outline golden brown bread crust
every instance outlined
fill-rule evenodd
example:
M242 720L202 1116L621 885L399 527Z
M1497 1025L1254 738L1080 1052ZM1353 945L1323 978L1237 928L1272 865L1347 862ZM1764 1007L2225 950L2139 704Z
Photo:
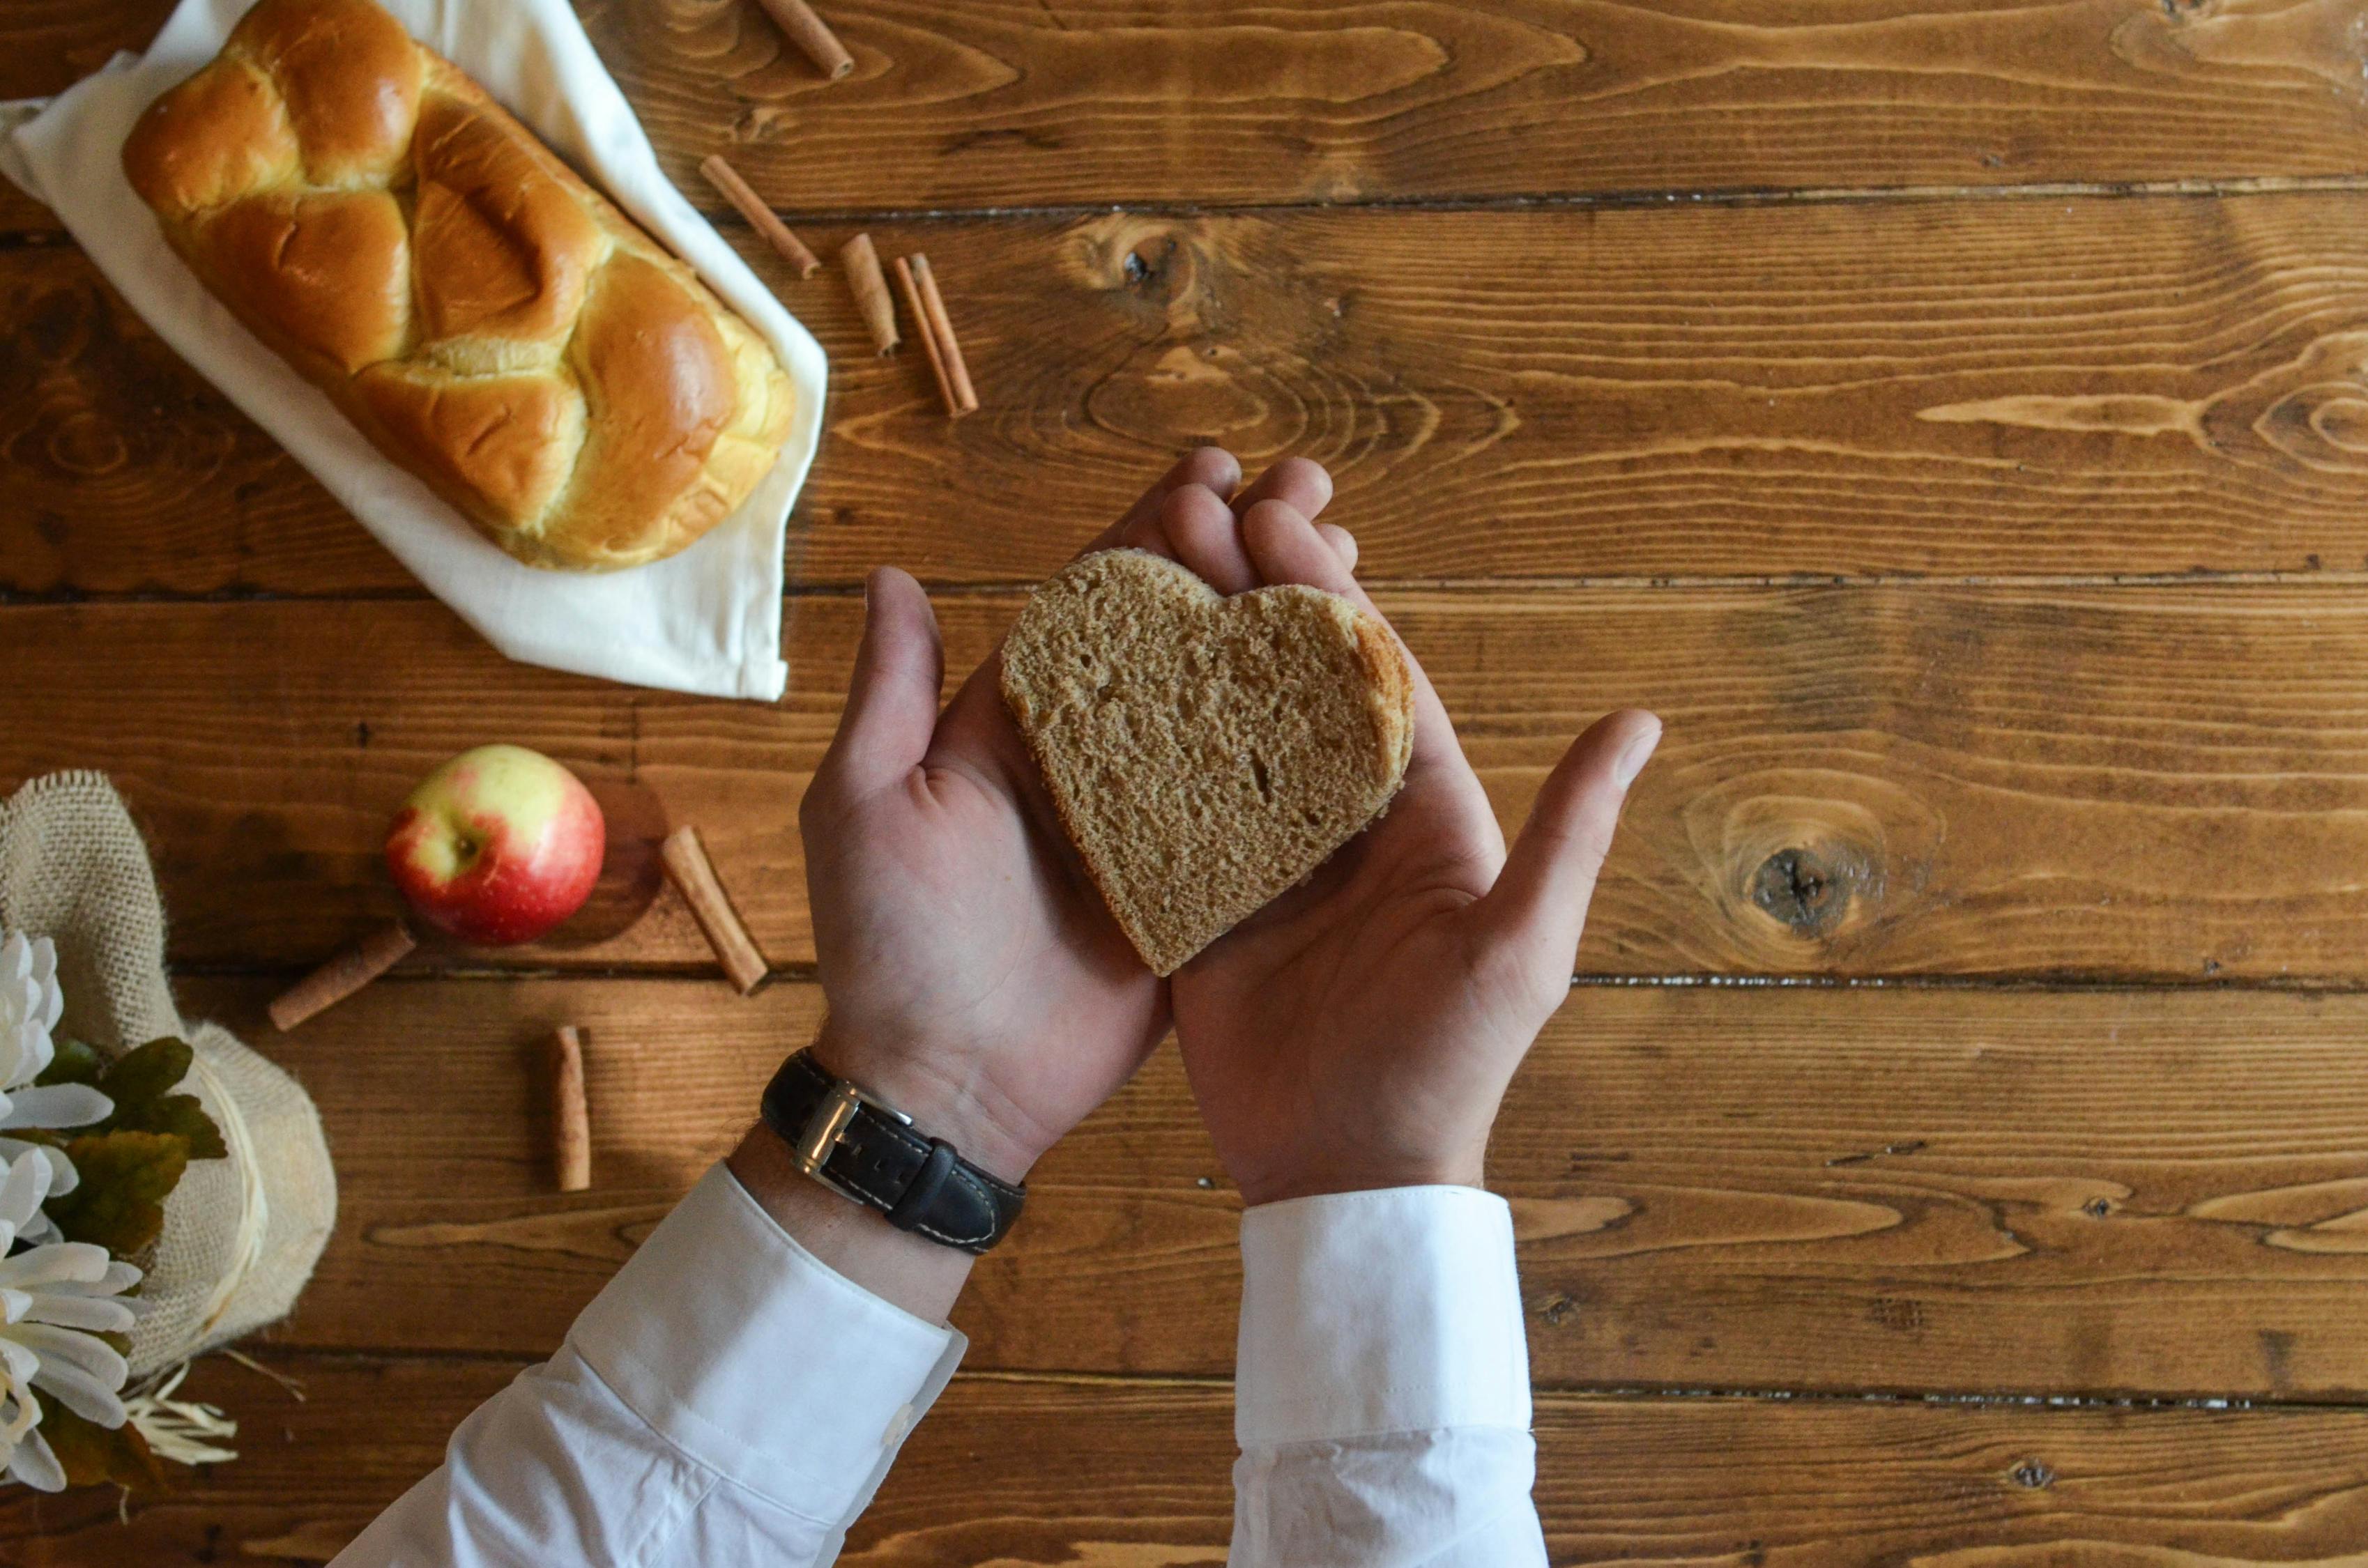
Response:
M1359 658L1370 686L1369 702L1376 731L1386 751L1385 768L1391 776L1401 778L1411 761L1413 736L1413 683L1403 648L1388 627L1371 615L1355 610L1352 626Z
M217 59L152 105L125 142L122 166L175 249L242 322L330 396L380 449L424 479L507 551L531 565L596 571L641 564L684 549L741 504L773 466L791 421L794 392L772 350L753 330L457 69L420 45L371 0L262 0L236 25Z

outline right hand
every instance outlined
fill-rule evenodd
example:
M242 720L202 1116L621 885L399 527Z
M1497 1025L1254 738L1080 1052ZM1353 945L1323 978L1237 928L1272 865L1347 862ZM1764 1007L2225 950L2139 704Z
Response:
M1416 737L1404 788L1384 816L1294 889L1212 944L1171 978L1173 1006L1182 1059L1220 1156L1249 1205L1326 1192L1439 1183L1480 1186L1486 1137L1508 1083L1544 1022L1565 1000L1588 905L1630 784L1659 739L1660 721L1637 710L1612 713L1581 734L1549 777L1509 857L1487 800L1434 689L1411 656ZM1224 592L1299 582L1343 595L1378 616L1350 574L1354 542L1311 521L1331 491L1320 468L1303 462L1279 468L1233 508L1206 491L1172 494L1159 515L1160 540L1139 528L1128 541L1160 547Z

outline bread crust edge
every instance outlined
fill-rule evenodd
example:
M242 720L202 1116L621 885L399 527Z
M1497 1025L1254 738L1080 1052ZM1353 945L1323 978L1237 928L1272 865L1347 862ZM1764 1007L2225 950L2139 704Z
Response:
M1266 585L1269 587L1296 587L1336 602L1349 613L1353 652L1369 677L1367 691L1387 784L1371 816L1332 855L1380 820L1403 787L1413 746L1413 682L1408 657L1392 629L1377 615L1343 596L1307 585ZM998 645L997 689L1039 774L1038 785L1059 820L1069 850L1135 952L1157 978L1167 979L1242 922L1180 955L1148 937L1140 911L1117 894L1079 845L1079 824L1060 795L1051 788L1044 749L1026 718L1026 703L1013 684L1009 665ZM1206 602L1222 602L1225 597L1188 568L1156 553L1130 548L1121 552L1144 555L1189 583ZM1038 599L1032 594L1012 630L1034 609ZM1091 557L1090 553L1064 567L1058 577ZM1330 860L1329 854L1308 875Z

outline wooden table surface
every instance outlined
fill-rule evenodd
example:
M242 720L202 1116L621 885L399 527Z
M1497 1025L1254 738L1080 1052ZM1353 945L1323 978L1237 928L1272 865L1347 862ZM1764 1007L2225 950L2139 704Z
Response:
M223 1020L301 1076L321 1103L343 1183L338 1230L297 1313L255 1348L307 1398L217 1358L193 1382L242 1420L244 1457L155 1500L13 1495L0 1514L6 1565L324 1560L427 1467L461 1415L535 1358L745 1120L763 1076L818 1016L795 812L848 679L863 570L895 561L930 585L958 672L989 647L1030 584L1189 443L1326 460L1379 598L1431 670L1502 814L1516 822L1569 733L1611 705L1650 704L1668 723L1601 887L1575 989L1508 1100L1491 1174L1517 1208L1542 1443L1538 1498L1556 1563L2358 1563L2368 1548L2368 149L2358 0L1332 0L826 4L858 69L826 85L747 0L585 0L585 20L676 176L830 351L828 433L792 520L789 696L772 708L636 690L504 663L129 312L40 206L0 195L0 783L64 766L108 771L153 839L185 1010ZM1168 1053L1040 1166L1029 1220L962 1301L968 1369L914 1439L845 1558L865 1567L1220 1564L1227 1530L1236 1202ZM305 964L395 909L376 850L388 812L433 762L490 738L549 750L595 783L619 839L595 907L559 940L502 957L428 949L356 1002L279 1037L261 1005ZM874 358L835 267L797 282L693 172L722 149L825 256L857 230L937 261L985 405L948 423L917 353ZM154 35L169 0L9 0L0 24L0 97L53 91ZM777 971L753 1000L734 996L655 868L658 839L696 821ZM559 1021L585 1027L598 1137L593 1190L552 1192L533 1051Z

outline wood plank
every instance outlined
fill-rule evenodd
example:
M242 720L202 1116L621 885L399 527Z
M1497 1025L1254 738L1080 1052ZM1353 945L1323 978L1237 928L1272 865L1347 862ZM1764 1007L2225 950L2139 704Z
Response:
M850 79L827 85L747 0L583 0L592 38L688 189L699 157L726 148L774 201L806 211L1111 202L1267 202L1816 187L1969 186L2353 175L2360 167L2362 51L2340 6L2248 3L2163 6L2153 0L2062 0L2021 7L1989 0L1925 0L1881 8L1744 0L1690 6L1510 0L1482 7L1431 0L1295 5L1083 0L1052 9L1018 0L950 7L919 1L825 7L858 60ZM11 0L0 97L58 91L119 49L143 49L168 8L163 0L91 6L63 0Z
M175 1492L124 1502L130 1523L120 1523L118 1489L103 1485L51 1496L12 1487L0 1501L0 1553L24 1568L94 1568L131 1563L154 1568L229 1562L324 1563L408 1487L438 1464L453 1426L517 1375L518 1362L288 1357L271 1354L268 1363L279 1374L298 1380L305 1396L300 1401L274 1381L217 1356L199 1361L179 1395L216 1403L240 1424L238 1461L195 1471L178 1470Z
M2368 610L2350 586L2199 584L2119 588L1865 587L1384 592L1381 601L1429 666L1506 824L1517 824L1569 736L1610 707L1648 702L1668 717L1669 736L1634 795L1579 958L1587 973L2035 976L2354 984L2363 976L2358 868L2368 852ZM861 610L852 598L794 600L791 694L775 708L667 696L507 665L439 607L417 602L57 605L1 610L11 660L0 706L6 779L67 766L108 770L152 834L184 964L300 966L398 908L378 858L385 821L419 776L459 749L496 737L535 746L578 767L610 809L612 863L590 911L552 939L491 962L712 968L712 957L659 875L655 846L670 823L698 823L760 947L778 966L812 959L795 806L835 723ZM1015 596L941 597L951 670L972 668L1017 608ZM413 960L429 966L490 961L445 951Z
M0 50L0 101L55 95L102 66L120 50L144 51L173 8L175 0L115 0L98 6L79 0L11 0L6 19L0 28L7 47Z
M1984 1561L2350 1563L2368 1521L2368 1415L2356 1412L2050 1409L1717 1400L1629 1401L1547 1396L1537 1407L1539 1510L1554 1563L1746 1562L1778 1568L1875 1565L1979 1553ZM920 1425L839 1561L852 1568L1066 1562L1116 1568L1222 1564L1231 1523L1230 1392L1223 1387L959 1379ZM204 1472L181 1494L132 1502L127 1528L106 1488L49 1498L17 1488L0 1506L0 1541L25 1568L72 1568L131 1561L165 1568L228 1561L323 1562L439 1458L442 1435L516 1370L508 1364L273 1358L276 1366L304 1379L311 1398L300 1405L253 1374L211 1359L190 1384L250 1424L243 1459Z
M2368 1280L2361 1150L2368 1103L2356 1069L2368 998L2234 991L2157 993L1611 987L1576 991L1513 1086L1493 1143L1490 1180L1516 1201L1535 1376L1558 1386L2334 1398L2368 1396L2368 1334L2350 1306ZM781 983L745 1003L713 982L388 982L287 1038L269 1034L255 982L183 982L184 1007L227 1022L295 1073L320 1100L340 1165L340 1226L294 1318L272 1336L297 1346L541 1355L699 1174L735 1142L780 1056L812 1038L822 1006L816 987ZM1168 1052L1039 1165L1027 1221L981 1266L957 1313L974 1369L1224 1375L1234 1352L1238 1200L1208 1143L1173 1052ZM593 1189L554 1192L536 1048L563 1021L584 1028L596 1142ZM435 1114L421 1116L419 1085L437 1085Z
M0 101L56 95L101 67L120 50L144 51L173 8L173 0L112 0L102 6L81 0L11 0L0 20ZM22 192L7 178L0 176L0 236L57 229L58 221L49 209Z
M883 560L942 583L1017 583L1047 573L1187 444L1222 439L1258 463L1294 451L1331 463L1341 482L1334 516L1360 533L1370 579L1971 576L2361 570L2368 562L2368 514L2358 504L2368 428L2356 377L2368 360L2368 205L2343 195L2253 198L1173 217L1130 214L878 225L883 250L926 247L939 267L985 403L978 417L946 421L919 357L875 358L834 272L797 284L770 258L753 259L822 336L835 362L828 435L792 528L793 568L803 584L850 585ZM279 451L133 320L70 247L0 253L0 585L26 595L417 593L416 585ZM823 225L807 236L827 251L848 231Z
M1814 187L1963 186L2353 174L2360 168L2362 49L2335 7L2237 4L2189 11L2143 0L2067 0L2030 7L1980 0L1925 0L1880 9L1750 0L1634 6L1595 0L1267 5L1091 0L1050 10L1020 0L949 7L916 0L836 8L832 19L859 62L850 80L827 86L740 0L608 1L589 13L594 36L661 146L678 150L684 180L700 153L724 145L774 202L807 210L1150 201L1247 203Z

